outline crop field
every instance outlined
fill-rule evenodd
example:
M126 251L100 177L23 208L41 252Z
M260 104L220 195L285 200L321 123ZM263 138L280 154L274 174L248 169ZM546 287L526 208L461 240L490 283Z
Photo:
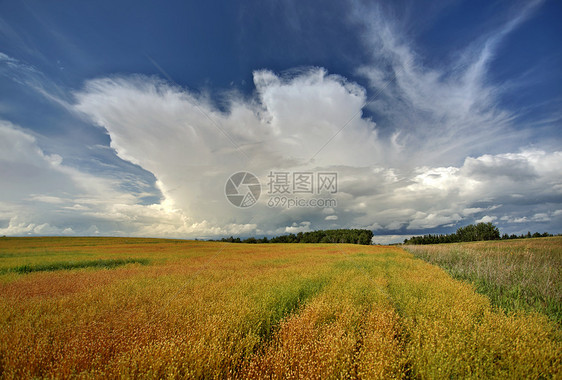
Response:
M507 314L471 283L453 278L446 270L427 262L399 247L323 244L234 244L213 242L120 238L0 238L0 377L6 378L311 378L560 378L562 371L562 333L549 307L513 307ZM559 266L546 283L548 297L559 297L560 278ZM559 259L561 241L553 238L550 254ZM529 251L540 262L541 250ZM512 264L499 258L496 265Z

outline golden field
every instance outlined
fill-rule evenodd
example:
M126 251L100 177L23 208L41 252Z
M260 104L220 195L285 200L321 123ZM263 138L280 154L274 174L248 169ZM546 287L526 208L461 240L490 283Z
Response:
M539 312L529 311L505 313L493 306L488 297L477 293L472 284L456 280L439 267L432 265L397 247L321 244L236 244L193 241L121 238L0 238L0 375L4 378L308 378L560 378L562 371L562 335L555 322Z

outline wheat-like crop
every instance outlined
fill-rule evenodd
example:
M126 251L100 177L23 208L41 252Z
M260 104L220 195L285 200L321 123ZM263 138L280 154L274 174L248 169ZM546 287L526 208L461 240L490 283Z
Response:
M494 309L488 298L476 293L471 285L453 279L443 270L416 258L400 248L348 245L238 244L142 239L102 238L0 239L0 268L68 261L147 259L148 265L133 263L111 268L79 268L33 273L18 273L8 270L0 275L0 377L8 378L271 378L451 378L557 377L561 371L561 338L558 328L543 315L526 313L507 315Z

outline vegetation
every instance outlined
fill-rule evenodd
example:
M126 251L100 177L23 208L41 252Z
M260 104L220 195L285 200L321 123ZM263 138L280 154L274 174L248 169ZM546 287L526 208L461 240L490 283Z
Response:
M261 239L256 239L255 237L251 237L244 240L232 237L222 239L221 242L242 243L247 243L251 244L258 243L328 243L353 244L370 245L373 237L373 232L369 230L359 229L338 229L336 230L321 230L309 232L301 232L294 234L283 235L269 239L265 237Z
M509 235L507 234L503 234L502 237L503 240L512 239L518 239L533 238L547 237L551 237L555 236L547 232L543 232L542 234L538 232L533 233L532 235L530 231L526 233L528 234L523 234L519 235L513 234Z
M404 244L431 244L452 243L477 241L500 240L500 230L491 223L477 223L479 224L460 227L454 234L446 234L434 235L430 234L421 236L415 236L404 240ZM519 236L514 234L510 235L505 234L501 236L502 240L513 239L531 238L544 237L550 237L554 236L546 232L542 234L537 232L531 235L529 231L526 235L521 235Z
M9 238L0 240L0 267L14 267L14 263L35 265L67 259L81 262L85 257L107 259L150 259L150 265L125 265L109 270L80 269L22 274L11 272L0 275L0 376L7 378L161 378L178 377L201 378L535 378L555 377L562 372L560 331L548 318L536 313L504 314L495 310L487 297L476 293L471 285L455 280L440 268L416 258L399 247L321 244L227 244L215 242L104 238Z
M404 244L436 244L443 243L464 242L475 241L496 240L500 239L500 232L498 228L491 223L479 223L475 225L466 225L468 226L458 228L456 232L452 234L430 235L432 234L421 236L415 236L409 239L405 239Z
M70 262L62 262L39 264L31 265L27 264L2 270L2 272L29 273L33 272L48 271L64 270L84 268L102 268L109 269L128 264L137 263L145 265L149 262L147 259L135 259L129 258L127 259L102 259L86 261Z
M553 237L546 239L533 239L440 245L406 246L405 248L419 258L443 268L453 277L471 283L478 292L489 297L493 304L507 311L533 310L547 315L561 326L562 322L562 237Z

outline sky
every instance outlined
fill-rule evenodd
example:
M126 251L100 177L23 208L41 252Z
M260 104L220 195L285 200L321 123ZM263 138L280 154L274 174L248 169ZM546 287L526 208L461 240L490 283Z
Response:
M55 1L0 1L0 235L133 236L212 239L229 236L272 236L323 229L364 228L374 231L376 244L399 242L414 235L452 232L470 223L493 222L503 233L562 232L562 1L259 1Z

